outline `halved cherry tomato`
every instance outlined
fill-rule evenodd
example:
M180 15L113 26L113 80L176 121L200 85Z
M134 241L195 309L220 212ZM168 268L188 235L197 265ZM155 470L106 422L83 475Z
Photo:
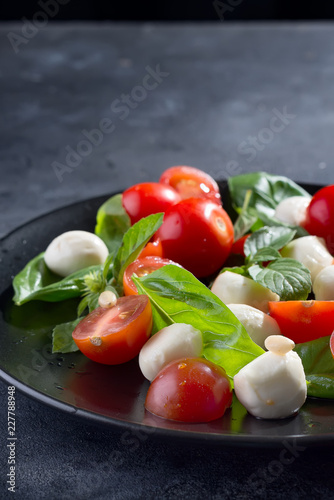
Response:
M174 262L168 259L163 259L159 257L153 256L148 256L144 257L141 257L132 262L126 269L123 275L123 287L125 295L135 295L139 293L132 279L132 275L135 273L138 277L145 276L162 267L169 264L179 265Z
M233 242L233 225L228 215L222 207L208 200L197 198L189 198L182 201L168 209L165 214L163 223L155 235L161 240L164 256L180 264L191 272L197 277L203 277L208 276L219 269L224 263L230 252Z
M287 301L269 302L269 313L277 322L280 328L282 334L297 343L302 343L322 337L331 335L334 327L334 301L327 301L308 300L304 301Z
M72 334L74 341L82 353L92 360L101 363L112 365L123 363L129 361L139 354L140 350L149 337L152 329L152 312L150 302L146 295L139 295L135 296L123 297L118 299L116 305L110 308L103 308L99 307L86 316L76 327Z
M142 218L155 213L164 212L171 206L180 201L181 197L172 187L160 183L150 182L145 182L134 185L123 192L122 197L122 203L125 210L129 216L132 224L138 221Z
M159 182L165 184L172 186L180 195L182 199L185 199L193 197L205 198L215 202L221 205L221 197L219 187L216 181L207 173L199 169L188 166L173 166L164 171L160 178Z
M161 242L159 238L157 238L152 241L148 242L141 252L138 257L139 258L147 257L148 256L163 257L163 251Z
M306 210L306 219L303 226L310 234L322 237L325 239L329 252L334 255L334 185L330 185L321 189L312 197L311 201Z
M334 359L334 330L332 334L331 333L330 342L330 348Z
M205 359L199 358L183 358L172 362L162 369L150 385L145 402L145 408L150 412L163 418L186 422L208 422L223 416L227 408L231 407L232 399L231 384L223 368Z

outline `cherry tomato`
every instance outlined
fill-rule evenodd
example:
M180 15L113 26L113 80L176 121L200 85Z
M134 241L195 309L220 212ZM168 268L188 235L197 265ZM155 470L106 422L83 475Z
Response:
M319 190L313 197L306 211L306 219L303 225L306 230L311 234L324 238L330 253L334 254L334 185L330 185Z
M208 200L198 198L189 198L182 201L168 209L165 214L163 223L156 234L161 241L164 256L180 264L198 277L208 276L219 269L224 263L230 252L233 242L233 225L228 215L222 207Z
M330 340L330 348L334 359L334 331L331 335Z
M193 167L187 166L174 166L164 171L160 178L159 182L165 184L172 186L180 195L182 199L185 199L193 197L205 198L215 202L221 205L221 199L219 187L215 180L210 175L203 171Z
M134 185L123 192L122 197L122 203L125 210L129 216L132 224L138 221L142 218L155 213L164 212L171 206L181 200L180 195L170 186L153 182L147 182Z
M123 363L133 359L139 352L142 347L149 337L152 329L152 312L150 302L146 295L123 297L118 299L116 305L110 308L103 308L99 307L86 316L76 327L72 334L74 341L82 353L92 360L101 363L112 365Z
M223 416L227 408L231 406L232 400L231 384L223 368L205 359L199 358L183 358L172 362L162 369L150 385L145 402L145 406L148 411L163 418L186 422L208 422Z
M163 257L163 253L162 246L161 242L159 238L157 238L152 241L148 242L139 255L138 258L141 258L149 256Z
M168 259L163 259L159 257L151 256L147 256L145 257L141 257L132 262L126 269L123 275L123 287L125 295L134 295L139 294L135 284L132 279L132 275L135 273L138 277L145 276L162 267L170 264L179 265L174 262Z
M287 301L269 302L269 313L277 322L280 328L282 334L297 343L302 343L322 337L331 335L334 324L334 301L326 301L309 300L305 301Z
M250 235L251 234L246 234L234 242L231 249L231 253L241 255L245 258L244 247L245 242Z

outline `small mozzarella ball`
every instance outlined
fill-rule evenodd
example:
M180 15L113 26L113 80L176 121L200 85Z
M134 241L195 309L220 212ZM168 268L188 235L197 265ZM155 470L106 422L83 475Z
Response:
M313 286L313 290L316 300L330 301L334 300L334 265L330 265L322 269L317 275L314 281Z
M306 219L306 212L307 208L311 201L311 197L301 196L292 196L281 201L276 208L274 217L282 222L292 225L303 225Z
M295 344L290 340L282 336L273 336L276 338L267 337L266 346L269 350L242 368L234 378L234 387L237 398L245 407L249 413L256 417L270 419L286 418L296 413L305 402L307 394L307 388L304 370L301 360L297 353L291 350Z
M246 304L259 309L264 312L268 312L268 301L279 301L279 296L270 290L257 283L253 280L236 273L225 271L217 276L211 288L212 292L219 297L222 302L227 305L232 304Z
M44 258L45 262L49 269L60 276L65 277L79 270L89 266L101 264L105 261L108 255L108 249L104 242L95 234L84 231L76 230L63 233L57 237L50 243L45 252Z
M117 299L116 294L110 290L106 290L99 295L98 303L100 307L105 308L110 308L116 305Z
M229 304L228 307L242 324L253 341L261 347L265 349L265 340L268 336L279 335L281 334L280 329L276 320L262 311L246 304Z
M203 343L201 332L190 325L181 323L176 323L164 328L151 337L143 346L139 354L139 365L143 374L148 380L152 381L164 366L173 361L180 358L198 357L202 355Z
M323 268L333 264L333 257L329 252L326 246L324 239L316 236L305 236L294 240L285 246L281 251L281 256L295 259L301 262L307 268L308 268L311 274L311 280L314 281L317 275Z

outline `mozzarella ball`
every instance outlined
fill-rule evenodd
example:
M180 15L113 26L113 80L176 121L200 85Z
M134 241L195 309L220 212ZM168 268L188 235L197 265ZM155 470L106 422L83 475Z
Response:
M281 201L276 208L275 213L275 218L287 224L294 225L300 225L302 226L306 219L306 212L307 208L311 201L311 197L297 196L292 196Z
M279 296L267 288L264 287L250 278L245 277L239 274L228 271L225 271L217 276L211 288L212 292L219 297L222 302L227 305L232 304L246 304L259 309L264 312L268 312L268 301L279 301Z
M264 348L265 346L264 342L267 337L273 335L281 335L280 329L276 320L262 311L246 304L229 304L228 307L242 324L253 341L261 347Z
M99 237L92 233L84 231L76 230L63 233L57 237L50 243L45 252L44 257L45 262L49 269L60 276L65 277L83 268L94 265L103 264L108 255L108 249L104 242Z
M307 388L304 370L301 360L297 353L291 350L295 346L292 340L282 336L271 336L266 339L265 345L269 350L242 368L234 378L234 389L237 397L251 415L256 417L268 419L279 419L289 417L296 413L305 402L307 394Z
M318 273L324 268L332 264L333 262L333 257L329 252L326 246L324 239L316 236L306 236L304 237L298 238L287 244L281 251L281 256L295 259L301 262L307 268L308 268L311 274L311 280L314 281Z
M139 354L139 365L143 374L148 380L152 381L165 365L177 359L182 358L198 357L202 355L203 343L201 332L190 325L182 323L176 323L162 329L150 338L143 346Z
M330 265L322 269L317 275L314 281L313 286L313 290L316 300L329 301L334 300L334 265Z

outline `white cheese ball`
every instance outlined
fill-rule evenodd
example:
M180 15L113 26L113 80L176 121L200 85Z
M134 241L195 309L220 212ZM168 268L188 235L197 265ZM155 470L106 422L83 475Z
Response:
M151 381L155 378L162 368L172 361L180 358L189 357L198 357L202 355L203 344L202 335L200 331L188 324L180 323L176 323L162 329L150 338L143 346L139 354L139 365L144 377Z
M294 225L300 225L302 226L306 219L306 211L311 201L311 197L301 196L292 196L281 201L276 208L274 217L279 220L287 224Z
M308 268L311 274L311 280L314 281L318 273L324 268L332 264L333 262L333 257L329 252L326 246L324 239L316 236L306 236L304 237L298 238L287 244L281 251L281 256L295 259L302 263L307 268Z
M253 280L236 273L225 271L217 276L210 290L226 305L233 304L246 304L259 309L264 312L268 312L268 301L279 301L279 296L270 290L257 283Z
M280 329L276 320L262 311L246 304L229 304L228 307L242 324L253 341L258 345L264 349L265 345L264 342L267 337L273 335L280 335L281 333Z
M296 413L305 402L307 394L307 388L304 370L301 360L297 353L292 351L294 344L292 340L282 336L271 336L266 339L265 346L269 350L242 368L234 378L234 388L237 398L245 407L249 413L256 417L268 419L279 419L289 417Z
M65 277L83 268L94 265L103 264L108 255L108 249L104 242L95 234L84 231L76 230L65 232L57 237L50 243L45 252L44 258L45 262L49 269L60 276Z
M334 301L334 265L330 265L322 269L317 275L314 281L313 286L313 290L316 300L329 301Z

